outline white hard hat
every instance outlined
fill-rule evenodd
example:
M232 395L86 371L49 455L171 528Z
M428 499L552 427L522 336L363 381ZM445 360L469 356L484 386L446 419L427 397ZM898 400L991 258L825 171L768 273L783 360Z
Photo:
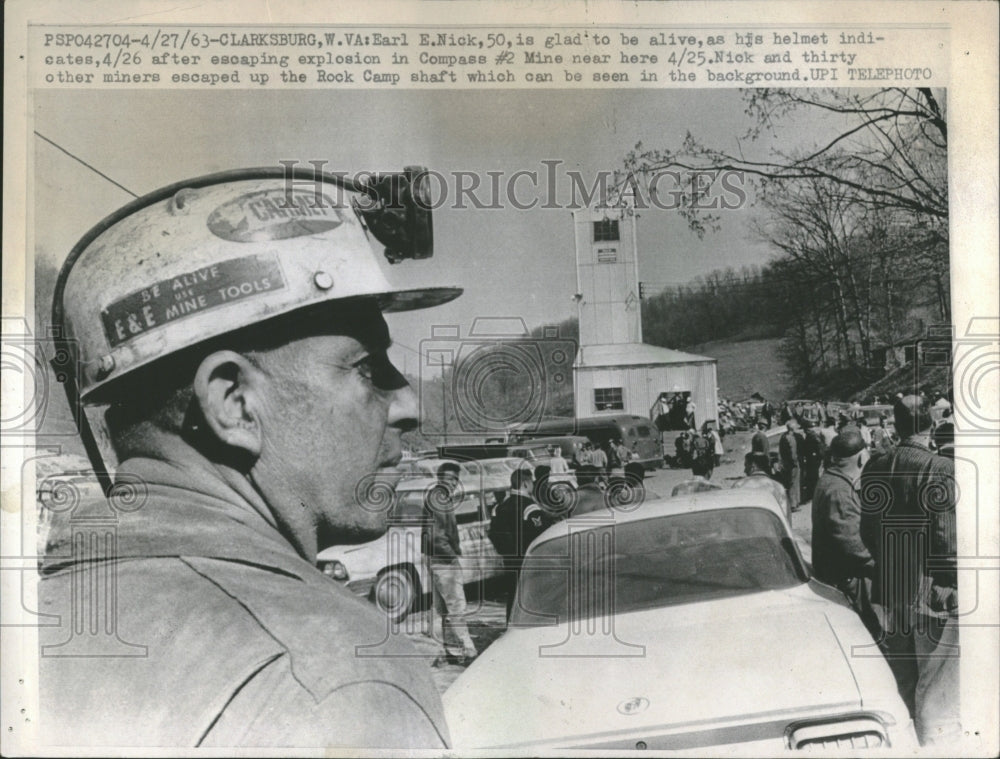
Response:
M156 360L218 336L310 306L345 298L374 297L384 311L400 311L437 305L452 300L462 292L457 286L410 289L390 285L369 239L370 232L387 244L386 255L391 261L431 255L430 212L415 206L416 184L410 173L389 175L400 181L392 188L400 207L387 210L383 186L350 184L337 175L310 174L307 181L275 169L252 169L213 175L179 183L141 198L97 225L78 243L59 275L53 309L54 322L76 349L75 391L83 402L103 403L116 380Z

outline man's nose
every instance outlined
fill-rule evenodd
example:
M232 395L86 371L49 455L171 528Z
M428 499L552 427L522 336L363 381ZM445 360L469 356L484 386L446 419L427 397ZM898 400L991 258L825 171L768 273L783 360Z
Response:
M409 431L417 428L419 422L418 413L418 403L417 396L408 382L403 385L391 391L391 400L388 415L388 425L396 428L403 432Z

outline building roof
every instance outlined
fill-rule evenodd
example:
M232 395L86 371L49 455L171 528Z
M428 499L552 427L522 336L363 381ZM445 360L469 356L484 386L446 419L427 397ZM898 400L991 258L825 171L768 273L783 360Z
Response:
M574 368L604 368L609 367L674 365L698 363L715 363L717 359L664 348L643 343L616 343L618 344L580 345L574 364Z

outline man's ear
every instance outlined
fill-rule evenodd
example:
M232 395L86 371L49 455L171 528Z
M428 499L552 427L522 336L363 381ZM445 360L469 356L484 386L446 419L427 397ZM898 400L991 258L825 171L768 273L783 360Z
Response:
M210 431L221 443L256 457L260 455L263 436L259 412L261 408L261 385L264 380L263 373L243 356L232 351L218 351L207 356L200 364L194 378L193 389L204 419Z

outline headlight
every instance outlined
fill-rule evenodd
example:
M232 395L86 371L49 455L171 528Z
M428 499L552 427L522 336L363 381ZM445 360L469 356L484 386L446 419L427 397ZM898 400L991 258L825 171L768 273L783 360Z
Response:
M341 582L345 582L349 579L349 575L345 566L337 560L326 562L321 565L321 570L324 574L333 579Z

